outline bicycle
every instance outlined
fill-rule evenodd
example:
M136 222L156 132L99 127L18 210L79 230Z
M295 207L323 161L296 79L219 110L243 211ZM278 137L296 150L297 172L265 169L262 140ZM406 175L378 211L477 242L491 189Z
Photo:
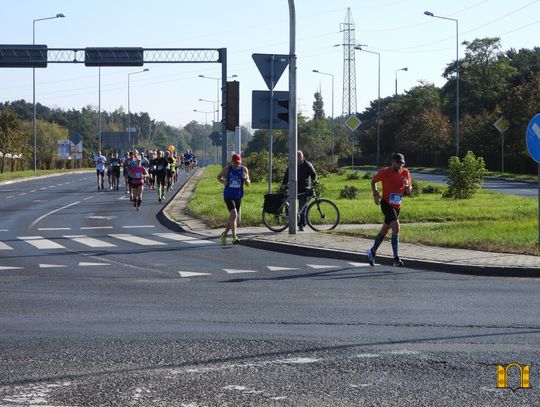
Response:
M320 198L314 189L311 189L306 192L297 195L307 195L307 199L305 203L298 211L298 221L303 211L305 214L305 219L308 226L315 231L329 231L335 229L339 222L340 216L339 210L335 204L328 199ZM289 225L289 204L287 199L288 195L286 192L278 194L269 194L265 195L265 203L262 213L262 220L266 227L275 232L280 232L286 229Z

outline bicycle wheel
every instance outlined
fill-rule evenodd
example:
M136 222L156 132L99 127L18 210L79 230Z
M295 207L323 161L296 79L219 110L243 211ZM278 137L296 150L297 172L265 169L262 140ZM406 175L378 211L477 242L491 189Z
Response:
M314 231L327 231L332 230L339 224L340 214L338 208L334 203L327 199L317 199L309 205L307 209L306 218L307 223Z
M287 228L289 223L288 216L288 204L284 203L276 214L272 213L268 213L263 210L262 215L262 220L266 227L275 232L281 232Z

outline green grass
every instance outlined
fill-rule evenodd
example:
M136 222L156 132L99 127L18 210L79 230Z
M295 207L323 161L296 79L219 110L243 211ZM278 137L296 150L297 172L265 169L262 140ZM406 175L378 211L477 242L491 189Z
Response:
M407 197L399 218L403 225L401 240L442 246L517 253L540 254L537 248L537 200L481 190L472 199L462 200L443 199L440 194L425 194L415 197ZM341 224L352 224L381 223L382 219L380 208L373 203L369 180L346 180L346 173L341 176L334 174L320 180L326 187L325 197L335 202L341 213ZM223 226L229 216L222 197L222 186L215 180L220 167L212 166L207 169L188 205L190 214L205 221L211 227ZM246 187L242 207L242 225L247 226L260 225L263 196L267 189L267 184L263 182ZM353 200L340 199L339 194L345 185L353 185L360 189L360 198ZM353 232L359 235L373 237L377 231L364 230ZM436 223L431 225L405 225L409 223L424 223ZM424 186L430 183L421 182Z
M36 171L30 170L11 172L6 172L0 175L0 182L24 178L37 176L41 176L53 174L59 174L74 171L78 171L89 170L87 169L79 169L75 170L71 169L59 170L40 170Z

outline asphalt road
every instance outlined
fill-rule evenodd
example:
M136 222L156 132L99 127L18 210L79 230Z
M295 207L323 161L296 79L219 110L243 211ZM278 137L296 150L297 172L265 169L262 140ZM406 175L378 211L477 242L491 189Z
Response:
M0 406L32 405L65 406L445 406L540 405L540 357L540 279L485 278L349 263L345 261L288 255L230 245L168 230L155 219L162 206L153 193L146 193L141 212L136 212L121 191L96 192L94 174L76 174L0 186ZM515 362L531 366L531 389L496 389L497 365ZM509 386L519 385L515 374L510 375Z

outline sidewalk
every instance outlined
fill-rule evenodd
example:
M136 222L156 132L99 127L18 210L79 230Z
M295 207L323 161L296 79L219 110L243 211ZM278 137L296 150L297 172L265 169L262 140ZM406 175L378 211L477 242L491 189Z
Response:
M481 275L519 277L540 277L540 257L525 255L498 253L401 243L400 254L407 267L448 272ZM299 232L295 235L289 235L287 231L275 234L264 227L240 227L239 232L241 244L246 246L295 254L338 259L360 262L367 262L366 250L373 244L371 239L313 232L307 228L305 232ZM217 238L222 230L209 228L202 222L189 216L185 212L188 200L203 172L199 170L184 186L162 212L160 220L169 227L182 231ZM376 264L391 265L393 260L390 242L385 240L378 252ZM373 227L373 225L341 225L337 228L347 229Z

